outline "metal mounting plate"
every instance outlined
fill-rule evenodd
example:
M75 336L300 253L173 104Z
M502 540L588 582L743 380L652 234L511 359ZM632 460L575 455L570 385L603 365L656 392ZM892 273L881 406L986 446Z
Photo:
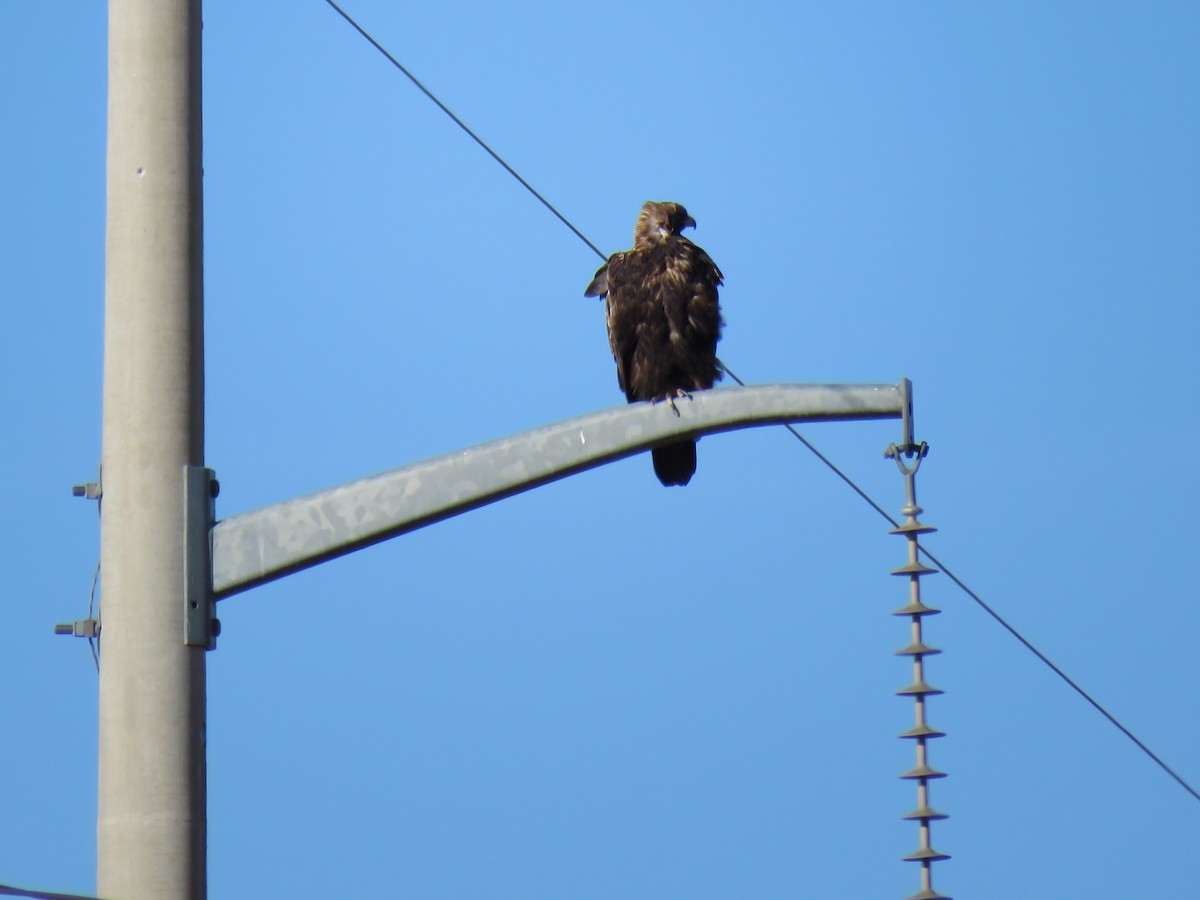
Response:
M217 632L220 627L216 624L214 595L212 589L210 536L215 520L215 474L211 469L186 465L183 469L184 511L183 533L184 549L184 640L187 645L215 649Z

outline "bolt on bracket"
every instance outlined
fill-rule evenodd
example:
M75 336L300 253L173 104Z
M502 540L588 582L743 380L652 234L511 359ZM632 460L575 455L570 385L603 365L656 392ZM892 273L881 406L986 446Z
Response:
M100 634L100 622L96 619L91 618L72 622L55 624L54 631L55 635L68 635L77 637L98 638Z
M98 470L97 479L94 481L78 484L72 486L72 496L75 497L93 500L100 500L103 494L101 474Z

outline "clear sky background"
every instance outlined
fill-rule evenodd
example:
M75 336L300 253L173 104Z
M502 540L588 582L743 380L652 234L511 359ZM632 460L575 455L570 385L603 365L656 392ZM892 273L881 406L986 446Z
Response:
M680 200L700 223L694 235L725 271L723 359L747 382L914 382L917 435L932 446L918 485L934 552L1190 781L1200 784L1200 606L1196 584L1200 237L1200 6L1190 2L939 3L399 3L347 0L347 9L606 253L627 247L642 200ZM912 703L892 693L909 683L903 580L904 540L783 429L758 429L703 439L697 475L687 489L662 489L644 455L580 475L227 600L219 649L209 656L209 861L211 897L630 898L907 897L916 891L914 789L896 776L913 766ZM600 261L323 2L207 2L205 16L207 463L219 473L221 517L621 402L599 303L581 294ZM0 616L0 882L82 894L94 891L97 676L85 641L52 635L53 624L85 617L100 533L94 504L69 496L100 462L107 14L102 3L43 2L0 6L0 277L4 587ZM935 886L957 898L1200 897L1200 805L941 575L924 582L932 644L930 722L949 736L931 744L932 802L952 817L934 826ZM805 426L801 431L894 515L904 503L902 477L881 455L900 427L878 422Z

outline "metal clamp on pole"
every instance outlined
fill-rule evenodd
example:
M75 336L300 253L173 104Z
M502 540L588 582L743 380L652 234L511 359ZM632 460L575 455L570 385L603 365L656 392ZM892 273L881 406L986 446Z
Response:
M899 777L916 781L917 788L917 807L902 818L919 822L920 847L903 859L921 863L921 890L908 900L951 900L933 889L931 863L950 858L931 847L930 822L947 816L929 806L929 782L933 779L945 777L945 773L929 767L927 757L927 740L945 736L926 722L926 698L943 692L925 682L924 658L942 651L924 644L922 622L924 617L941 612L922 603L919 578L938 571L922 564L919 559L919 536L937 530L920 522L917 517L923 511L916 503L915 475L928 451L927 443L916 444L912 438L911 405L904 419L904 442L902 446L889 445L884 457L894 459L905 479L906 490L905 521L889 533L905 536L907 543L907 563L891 573L909 578L909 601L906 606L894 611L894 615L911 617L911 643L896 653L913 659L913 684L896 692L902 696L912 696L915 702L915 725L899 737L914 740L916 747L916 766Z
M215 649L220 629L212 586L211 546L210 537L215 521L215 499L219 491L219 485L212 469L186 465L183 470L184 478L184 516L183 529L184 551L184 642L188 645Z
M98 619L90 618L72 622L55 624L54 629L54 634L91 638L98 638L100 634L100 627Z

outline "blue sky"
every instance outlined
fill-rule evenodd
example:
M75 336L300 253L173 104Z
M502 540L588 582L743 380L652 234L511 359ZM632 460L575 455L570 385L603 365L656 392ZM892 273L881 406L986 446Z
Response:
M725 271L723 359L747 382L914 382L918 436L933 447L918 480L932 550L1183 775L1200 783L1200 612L1194 574L1200 267L1200 10L1192 3L926 3L399 4L358 0L345 8L605 252L626 248L642 200L677 199L698 219L695 237ZM209 658L209 863L211 897L905 897L917 891L916 827L898 817L914 806L911 744L894 736L911 725L903 620L902 540L782 429L760 429L704 439L693 484L666 491L641 456L572 478L224 601L220 647ZM228 515L620 402L599 304L581 294L600 261L322 2L209 3L205 11L207 462L222 480L217 515ZM2 386L7 497L0 663L0 882L87 894L94 889L96 674L85 642L52 635L53 623L84 617L99 538L94 506L69 494L99 463L103 300L106 19L103 5L43 2L0 11ZM933 803L952 817L934 827L936 887L959 898L1183 896L1196 892L1200 806L942 576L927 579L928 641L946 652L929 660L930 721L949 736L931 745ZM880 455L899 427L884 422L810 426L801 431L894 514L904 502L901 476Z

